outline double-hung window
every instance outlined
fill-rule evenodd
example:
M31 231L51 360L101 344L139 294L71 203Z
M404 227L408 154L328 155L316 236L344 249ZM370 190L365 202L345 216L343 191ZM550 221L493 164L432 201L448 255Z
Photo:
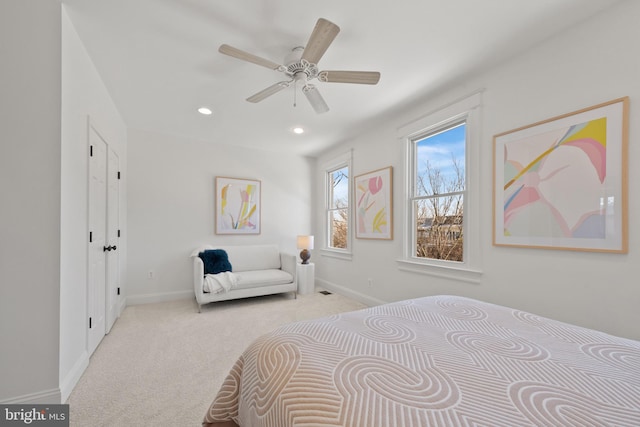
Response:
M479 281L479 197L478 193L479 161L477 111L480 104L480 94L478 93L421 118L399 129L399 135L406 143L405 183L405 221L403 237L404 255L399 262L399 268L474 282Z
M348 257L351 249L350 210L350 184L351 152L329 162L324 168L325 178L326 210L325 208L325 254L342 257Z
M466 167L465 155L466 147L466 119L461 119L434 129L411 139L411 183L409 200L412 216L411 257L458 262L464 261L464 216L466 185L465 173Z

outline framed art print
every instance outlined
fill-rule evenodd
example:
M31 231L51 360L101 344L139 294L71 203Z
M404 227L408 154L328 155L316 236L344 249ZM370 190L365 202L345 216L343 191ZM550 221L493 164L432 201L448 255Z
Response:
M221 177L216 177L216 182L215 229L216 234L260 234L261 198L261 183L257 180L244 179Z
M493 244L497 246L514 246L587 251L626 253L628 249L627 226L627 160L629 99L624 97L503 133L494 136L494 181L493 200L494 222Z
M355 185L356 219L356 238L369 239L384 239L391 240L393 237L392 232L393 228L392 215L393 210L392 201L393 197L392 184L392 166L366 173L355 177L354 181Z

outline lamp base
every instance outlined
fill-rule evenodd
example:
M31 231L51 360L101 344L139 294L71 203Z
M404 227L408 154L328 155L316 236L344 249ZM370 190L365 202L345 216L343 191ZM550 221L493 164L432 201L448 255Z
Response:
M309 251L307 249L303 249L300 253L300 257L302 261L302 264L308 264L308 262L311 256Z

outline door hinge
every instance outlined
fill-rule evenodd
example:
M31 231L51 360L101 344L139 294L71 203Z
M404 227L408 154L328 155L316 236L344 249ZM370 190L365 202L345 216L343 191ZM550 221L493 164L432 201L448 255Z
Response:
M121 230L117 230L117 237L121 237Z
M93 155L93 145L91 145L90 148L90 157L94 156Z
M121 178L121 173L119 170L117 173L117 179L120 180Z
M92 240L92 233L90 230L89 237L89 241L91 244Z
M117 290L117 295L120 295L120 287L118 287Z
M91 330L92 326L92 319L90 316L89 321L89 327Z

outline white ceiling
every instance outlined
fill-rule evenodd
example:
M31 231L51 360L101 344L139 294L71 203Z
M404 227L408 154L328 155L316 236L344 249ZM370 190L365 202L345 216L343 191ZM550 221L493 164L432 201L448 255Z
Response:
M360 132L364 126L465 76L491 66L532 46L610 6L618 0L394 0L324 0L315 2L288 0L62 0L67 12L128 127L271 150L288 150L304 155L313 155ZM328 113L316 115L302 94L298 92L298 106L293 108L294 95L291 87L257 104L247 103L245 98L285 78L281 73L217 53L219 45L225 43L278 63L296 46L304 46L319 16L340 25L341 31L320 61L319 69L381 71L381 79L377 86L315 82L331 109ZM195 111L205 104L215 113L204 117ZM302 135L294 135L289 129L302 125L307 131Z

